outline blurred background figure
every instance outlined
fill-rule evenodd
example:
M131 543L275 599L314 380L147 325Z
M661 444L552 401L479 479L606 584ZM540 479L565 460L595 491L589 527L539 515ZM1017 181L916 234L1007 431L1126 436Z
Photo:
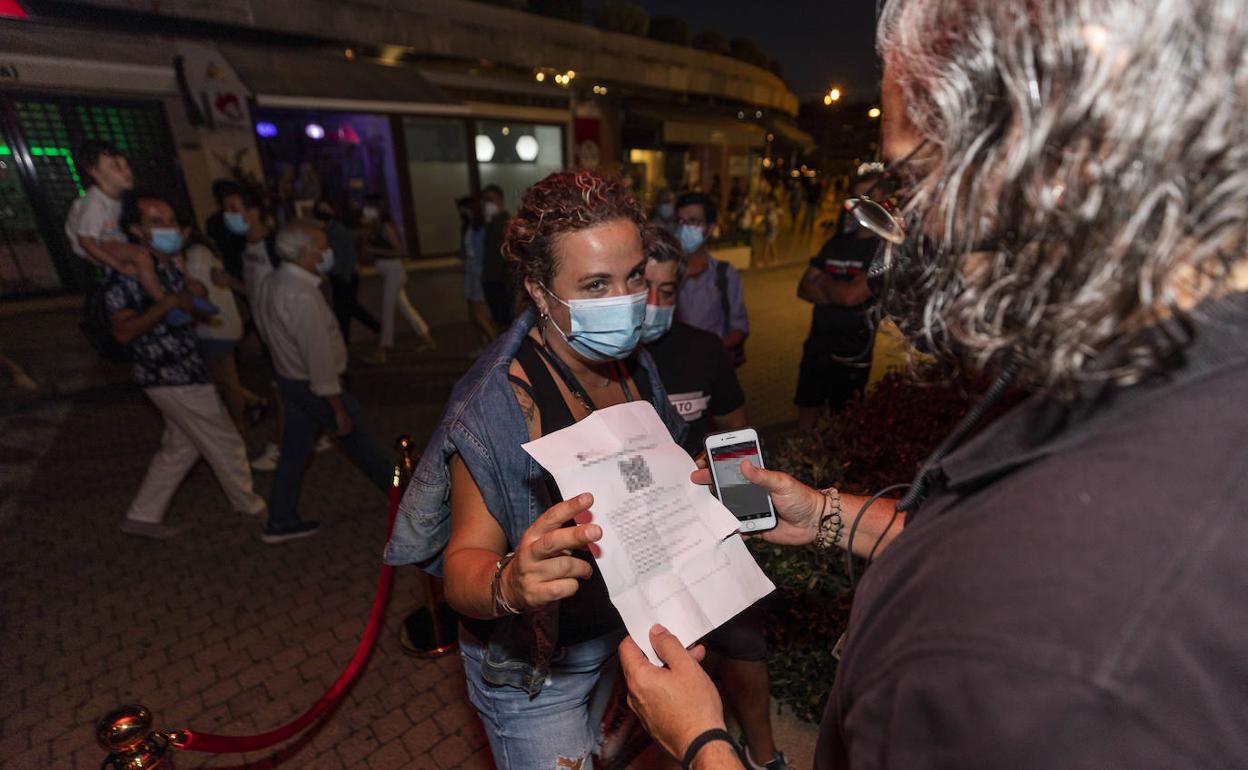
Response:
M460 255L464 263L464 274L463 291L468 307L469 317L475 329L480 347L484 347L497 336L497 331L486 300L481 278L485 245L485 224L482 217L480 201L470 195L456 201L461 220L461 240Z
M379 347L374 354L364 359L366 363L381 365L387 363L388 352L394 345L396 313L401 314L421 339L416 350L431 349L437 347L428 324L412 304L404 288L409 277L403 262L402 246L385 198L378 194L369 194L365 198L360 225L364 232L365 250L375 261L376 268L383 281Z
M358 258L355 236L340 212L328 199L323 198L317 202L314 213L317 220L321 222L330 247L334 253L333 267L328 275L333 303L333 310L345 343L350 344L350 329L352 320L358 320L375 334L380 334L381 326L377 319L358 302L359 281Z
M510 326L513 317L514 299L508 270L502 251L509 214L506 209L502 188L497 185L488 185L482 190L481 200L484 235L481 279L486 301L496 327L501 330Z
M245 288L242 281L225 270L222 260L205 243L193 242L185 250L186 274L206 287L207 299L221 310L212 323L197 323L198 349L212 381L225 404L233 422L241 433L244 427L245 415L250 411L257 422L268 409L268 401L247 389L240 380L237 362L236 349L243 335L243 324L234 293L244 294Z
M797 297L814 304L809 334L804 345L794 403L798 406L800 429L811 429L822 415L839 410L866 386L870 370L874 327L870 314L874 304L867 283L866 269L881 242L851 214L842 208L837 231L812 259L798 286ZM880 178L880 171L873 169L855 179L851 191L855 197L867 194Z

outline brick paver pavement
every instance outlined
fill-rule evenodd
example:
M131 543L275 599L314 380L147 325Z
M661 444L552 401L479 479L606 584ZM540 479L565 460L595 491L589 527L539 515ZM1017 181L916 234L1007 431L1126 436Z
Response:
M72 400L27 403L0 416L0 641L0 764L6 768L99 767L103 755L92 735L94 721L113 706L140 701L154 710L158 726L243 735L273 729L300 713L330 687L356 646L374 591L384 533L385 500L338 451L316 455L304 477L302 514L324 522L318 536L272 547L258 541L259 522L231 512L211 472L202 464L192 472L175 498L168 520L187 527L175 540L156 542L124 536L116 528L159 441L159 418L137 390L108 386ZM381 636L373 655L341 706L313 730L275 752L228 756L179 753L180 767L258 767L483 768L492 765L483 733L467 701L458 657L423 662L403 656L396 642L396 625L421 595L414 571L399 570ZM427 437L450 388L469 362L462 353L474 347L458 298L458 273L427 274L409 282L409 290L439 335L440 349L419 356L410 352L410 331L400 333L400 354L387 370L352 366L353 385L371 429L386 440L408 431L420 445ZM800 269L784 268L746 276L754 328L743 376L755 422L761 425L792 419L790 401L808 310L791 295ZM29 348L58 346L81 357L73 315L0 319L0 334ZM247 432L253 445L272 436L271 420ZM272 474L255 474L257 490L267 495ZM362 331L352 353L366 352L373 337ZM248 380L263 382L249 356Z

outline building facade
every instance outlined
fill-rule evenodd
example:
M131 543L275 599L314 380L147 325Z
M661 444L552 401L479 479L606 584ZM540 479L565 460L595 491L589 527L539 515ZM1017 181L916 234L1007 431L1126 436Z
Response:
M763 158L782 147L809 149L810 139L793 126L797 100L773 73L730 58L465 0L218 0L86 0L77 3L19 0L18 11L0 23L0 296L82 290L93 271L72 255L63 233L64 215L88 182L72 153L87 138L109 139L128 153L139 190L158 192L173 200L188 220L200 225L216 208L210 185L219 178L240 179L261 188L278 216L299 216L320 196L348 209L374 193L387 201L410 257L455 254L461 234L455 201L497 183L513 208L525 188L552 171L576 165L624 172L645 201L661 187L701 189L728 199L731 190L749 185Z

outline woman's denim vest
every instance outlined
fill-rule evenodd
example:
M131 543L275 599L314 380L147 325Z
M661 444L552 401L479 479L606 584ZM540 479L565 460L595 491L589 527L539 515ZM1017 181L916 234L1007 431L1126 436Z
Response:
M418 465L403 496L385 556L386 563L393 565L417 564L433 574L442 574L442 556L450 534L450 458L458 453L478 485L487 506L502 527L510 547L519 542L523 533L551 504L539 465L520 448L528 439L528 431L508 378L508 369L522 341L536 320L531 308L520 315L509 329L491 344L454 388L447 408ZM558 635L558 603L528 613L497 619L482 662L483 678L490 684L521 688L534 698L542 689ZM650 355L640 348L636 359L651 383L653 405L676 442L680 442L688 428L669 402Z

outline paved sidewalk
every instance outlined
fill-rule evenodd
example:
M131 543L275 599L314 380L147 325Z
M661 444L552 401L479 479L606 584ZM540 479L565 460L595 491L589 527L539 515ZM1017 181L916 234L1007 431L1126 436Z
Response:
M168 520L188 528L180 537L161 543L124 536L116 528L159 442L160 419L138 391L123 384L125 368L107 367L73 383L87 385L84 396L30 401L0 413L0 637L0 764L7 768L98 768L104 753L94 744L93 721L116 705L141 701L154 711L158 726L232 734L263 733L298 715L327 690L355 649L374 592L385 526L385 500L338 451L315 456L304 478L302 514L324 522L317 537L269 547L258 541L259 522L231 512L210 470L197 466L176 497ZM413 569L400 569L375 652L340 708L314 730L273 754L226 756L179 753L179 767L388 768L483 768L492 766L483 733L468 703L458 657L423 662L403 656L396 643L397 622L419 602L419 583ZM423 446L451 387L470 362L463 353L475 347L459 298L459 273L414 274L408 289L440 339L438 351L416 355L410 329L401 329L398 354L388 369L352 367L353 385L371 429L386 441L405 431ZM754 327L743 377L756 425L792 420L791 393L810 310L791 299L800 267L747 273L746 288ZM74 360L96 367L77 332L72 312L0 319L6 350L31 357L31 372L45 383L75 374ZM253 447L273 436L272 419L247 433ZM250 357L243 377L258 388L267 378ZM360 330L351 355L369 352L375 338ZM809 728L788 725L792 740L809 741ZM271 474L256 474L256 489L267 496ZM366 288L365 301L373 303L374 281Z

